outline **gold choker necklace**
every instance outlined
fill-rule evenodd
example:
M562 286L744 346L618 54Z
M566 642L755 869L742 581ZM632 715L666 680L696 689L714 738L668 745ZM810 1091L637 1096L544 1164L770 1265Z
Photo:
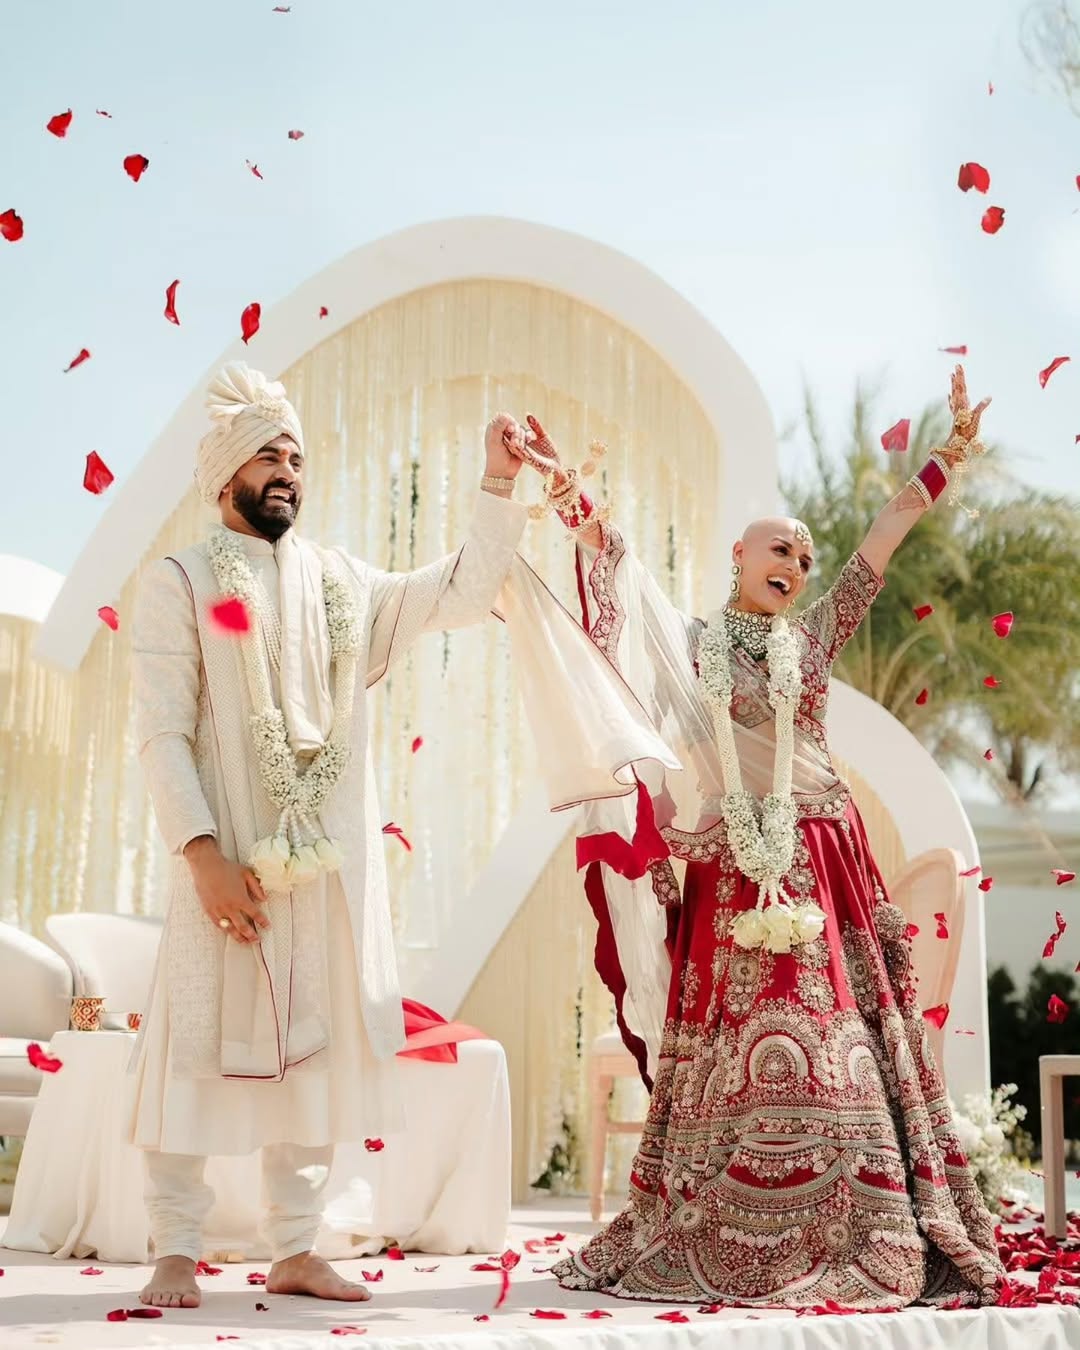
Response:
M766 654L766 643L772 628L773 615L744 611L727 605L724 611L725 625L731 641L748 653L754 659L762 659Z

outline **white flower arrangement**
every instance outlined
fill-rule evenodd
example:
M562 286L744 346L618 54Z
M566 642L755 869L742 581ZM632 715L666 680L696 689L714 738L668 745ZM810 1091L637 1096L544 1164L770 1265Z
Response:
M1009 1141L1027 1114L1026 1106L1011 1103L1011 1097L1017 1090L1016 1084L1003 1084L989 1094L970 1095L965 1098L961 1110L951 1103L954 1127L961 1147L967 1158L984 1199L991 1211L1000 1214L1006 1212L1001 1200L1019 1201L1028 1199L1023 1184L1023 1171L1018 1164Z
M824 928L826 914L814 903L794 904L781 885L793 866L797 829L797 810L791 794L794 741L794 717L802 690L800 643L781 614L774 617L766 645L769 673L769 701L776 714L776 745L772 791L764 797L759 818L755 798L743 786L730 710L734 689L732 646L723 611L712 614L698 646L699 688L713 719L725 790L721 809L734 858L741 872L758 885L757 907L739 916L733 927L733 940L745 949L763 947L770 952L789 953L793 946L814 941Z
M321 871L337 871L345 859L339 843L319 832L312 820L346 769L350 758L349 731L354 702L357 658L363 641L353 593L328 554L323 556L323 596L336 678L332 725L328 736L305 773L300 775L289 743L284 715L274 702L267 671L258 645L262 640L256 600L257 581L241 545L231 532L220 528L211 535L208 549L210 562L222 594L242 600L248 611L251 627L241 640L252 707L251 730L262 786L281 813L274 834L256 842L247 860L265 888L284 891L314 880Z

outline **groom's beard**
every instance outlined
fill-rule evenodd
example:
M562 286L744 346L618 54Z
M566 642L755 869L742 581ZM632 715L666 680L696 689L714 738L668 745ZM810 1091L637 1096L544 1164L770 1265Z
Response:
M295 524L302 500L302 495L298 486L280 482L271 482L260 492L245 485L235 486L232 496L233 506L248 524L262 536L275 542ZM288 503L277 500L267 500L267 494L274 488L287 490L293 494L293 501Z

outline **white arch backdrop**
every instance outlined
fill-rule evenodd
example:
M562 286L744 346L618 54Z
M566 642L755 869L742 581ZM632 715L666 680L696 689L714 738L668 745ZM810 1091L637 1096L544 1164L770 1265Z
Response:
M313 278L264 314L262 330L251 352L236 342L220 359L248 358L275 376L373 309L428 287L478 278L521 282L561 292L598 310L652 347L694 396L721 447L716 525L708 542L710 558L698 575L717 589L696 599L707 608L722 597L728 546L746 520L778 505L773 425L760 390L740 358L691 304L642 266L598 243L560 231L513 220L474 218L421 225L360 248ZM98 606L117 596L159 531L190 489L190 450L205 427L203 376L116 495L39 631L36 655L69 670L76 670L96 632ZM404 951L405 972L412 992L449 1012L457 1008L573 822L568 816L551 817L535 792L526 795L459 907L460 922L448 924L437 949ZM845 686L836 686L831 727L835 751L869 784L896 823L907 856L931 846L952 846L974 860L974 838L950 785L916 741L882 709ZM982 1090L988 1082L982 917L975 891L965 927L953 1021L976 1030L976 1037L948 1041L947 1067L954 1092ZM328 319L317 318L323 302L332 307Z

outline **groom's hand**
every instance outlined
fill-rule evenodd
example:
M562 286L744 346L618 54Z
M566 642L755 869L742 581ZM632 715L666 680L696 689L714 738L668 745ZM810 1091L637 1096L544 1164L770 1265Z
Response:
M191 841L183 852L190 867L199 901L208 919L233 939L243 943L259 942L262 930L271 926L261 907L266 898L260 883L252 870L224 857L215 839L205 836Z
M499 413L488 423L485 433L486 475L514 480L522 468L522 461L509 450L508 445L524 435L524 431L513 417L505 413Z

